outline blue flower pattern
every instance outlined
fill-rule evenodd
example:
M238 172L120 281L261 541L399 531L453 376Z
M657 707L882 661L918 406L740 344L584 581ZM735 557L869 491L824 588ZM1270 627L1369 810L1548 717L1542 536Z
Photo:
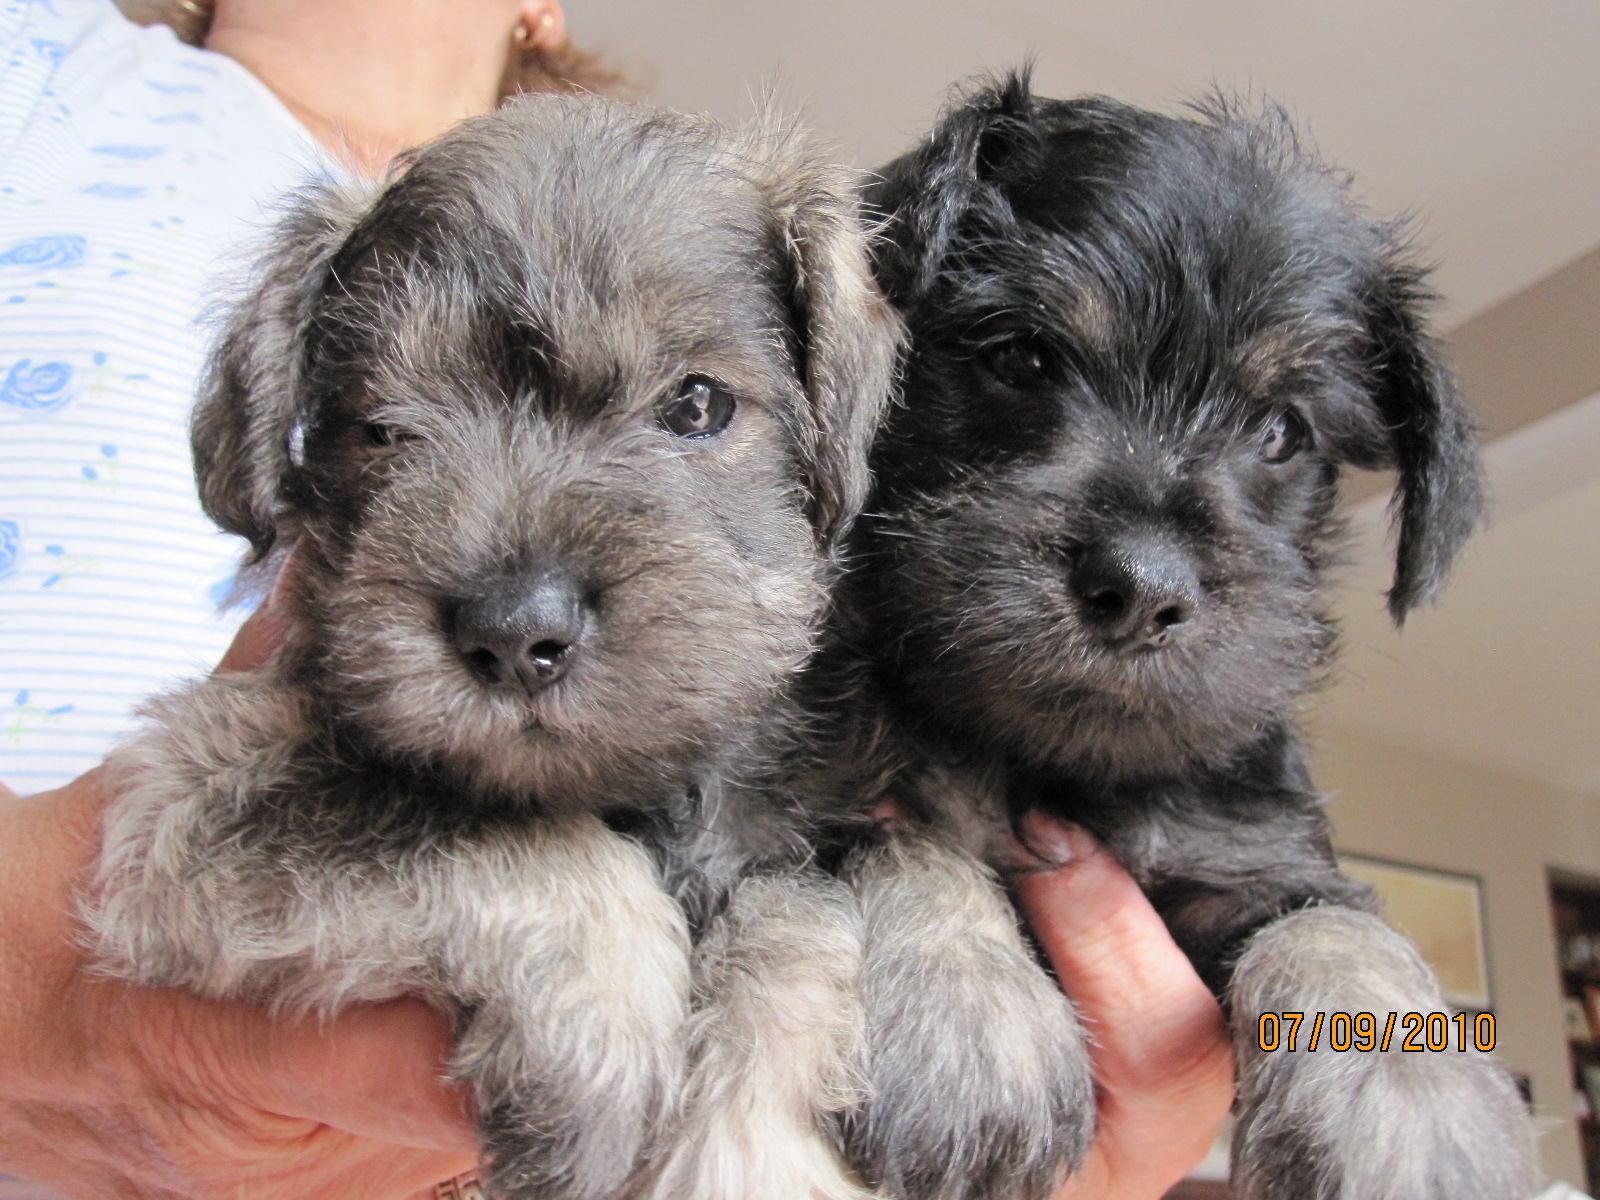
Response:
M166 147L159 145L106 144L92 147L94 153L130 160L148 160L160 156Z
M88 194L110 199L122 200L133 199L143 195L146 189L141 186L116 184L109 182L100 182L83 187L81 191Z
M246 187L266 189L277 171L251 146L240 152L241 176L215 188L219 203L190 222L197 195L210 198L210 158L225 163L233 151L211 151L211 127L257 129L287 188L297 183L299 144L279 133L279 114L261 110L257 87L244 87L236 74L165 43L127 67L85 30L116 37L121 26L105 0L20 0L22 31L1 54L0 123L19 118L25 137L48 139L58 129L77 149L29 175L31 160L0 161L0 326L0 475L18 463L28 472L18 506L0 505L0 592L4 592L7 636L92 602L121 614L95 558L98 540L115 535L91 528L87 541L74 540L54 510L38 507L38 495L67 495L82 512L170 504L144 494L150 463L97 424L105 417L169 402L167 377L150 374L141 346L128 356L120 327L105 334L116 344L98 343L98 327L72 342L68 305L133 292L121 278L163 271L172 250L171 285L187 279L186 222L204 239L215 239L238 208L240 241L245 237ZM71 667L79 660L64 651L35 678L22 676L19 663L0 663L0 763L64 762L114 726L120 693L133 686ZM221 563L188 582L194 636L150 624L148 656L190 662L218 636L204 616L231 588ZM141 600L183 577L184 568L164 566L136 585ZM114 66L108 107L92 64ZM180 358L177 344L152 350L151 361ZM141 469L118 496L119 475L133 463ZM19 8L18 0L0 0L3 25ZM214 535L199 531L192 540L211 549ZM34 787L58 782L35 768ZM18 748L35 758L13 760L5 755ZM35 444L46 448L37 458L25 457ZM87 707L74 690L97 698Z
M78 235L64 234L33 238L13 244L0 253L0 267L12 266L48 269L74 266L84 259L87 245L86 239Z
M35 366L31 358L23 358L15 363L0 384L0 404L9 405L25 413L40 414L52 412L65 406L72 398L70 387L73 371L69 364L62 362L45 362Z
M0 580L6 579L16 574L21 566L23 555L22 537L19 523L11 520L0 520Z

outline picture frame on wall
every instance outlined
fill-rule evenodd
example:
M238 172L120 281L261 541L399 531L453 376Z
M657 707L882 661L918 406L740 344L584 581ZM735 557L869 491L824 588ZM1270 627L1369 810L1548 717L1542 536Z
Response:
M1337 857L1343 873L1374 888L1380 898L1382 918L1416 945L1421 955L1437 975L1447 1003L1459 1011L1489 1011L1493 1007L1486 942L1482 882L1478 877L1358 855L1342 854Z
M1586 1042L1595 1039L1591 1015L1586 1001L1573 996L1565 996L1563 1000L1563 1017L1564 1031L1569 1041Z

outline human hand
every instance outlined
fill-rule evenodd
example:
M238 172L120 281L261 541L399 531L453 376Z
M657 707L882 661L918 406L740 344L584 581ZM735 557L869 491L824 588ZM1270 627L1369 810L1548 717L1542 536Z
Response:
M0 784L0 919L6 931L0 948L0 1170L49 1186L76 1200L280 1200L370 1200L403 1196L471 1167L477 1146L463 1093L443 1080L450 1035L448 1018L417 1000L357 1006L326 1022L280 1018L252 1003L203 1000L179 990L145 988L94 978L77 940L72 893L97 852L101 812L108 801L99 772L93 771L60 789L21 799ZM232 670L257 666L272 654L293 614L282 587L242 629L223 663Z
M1020 903L1065 989L1080 1012L1089 1033L1098 1096L1096 1133L1084 1164L1056 1195L1055 1200L1157 1200L1207 1153L1233 1100L1233 1061L1221 1010L1132 878L1086 831L1061 826L1036 813L1027 816L1027 843L1063 867L1021 874L1017 884Z

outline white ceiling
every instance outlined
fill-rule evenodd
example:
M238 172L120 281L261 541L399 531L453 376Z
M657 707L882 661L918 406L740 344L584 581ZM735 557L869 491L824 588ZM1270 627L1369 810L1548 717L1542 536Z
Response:
M858 165L876 166L925 131L951 81L1034 57L1038 91L1061 96L1096 91L1167 110L1214 85L1269 95L1290 107L1332 161L1356 173L1358 190L1381 210L1418 212L1451 322L1487 308L1600 244L1600 4L1593 0L1018 0L794 0L779 4L725 0L570 0L575 36L625 62L650 63L659 102L738 119L772 90ZM1387 629L1379 597L1384 583L1373 549L1350 582L1343 677L1324 700L1327 732L1352 726L1379 738L1600 795L1600 402L1597 398L1514 434L1490 451L1498 521L1469 551L1440 607L1414 615L1402 637Z
M950 82L1035 57L1039 91L1062 96L1094 91L1169 110L1212 85L1264 93L1286 104L1314 134L1330 160L1355 171L1361 191L1382 209L1425 213L1426 244L1443 263L1438 280L1457 317L1475 313L1600 242L1600 4L1590 0L1123 0L784 0L570 0L574 36L622 61L648 64L658 102L733 118L751 112L752 98L775 90L851 160L868 167L890 159L927 128Z

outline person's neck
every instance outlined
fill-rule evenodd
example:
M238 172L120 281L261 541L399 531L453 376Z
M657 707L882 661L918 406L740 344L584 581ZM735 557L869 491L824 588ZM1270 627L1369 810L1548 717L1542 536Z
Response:
M365 176L380 176L396 153L431 139L459 120L490 111L498 99L518 14L516 4L444 4L423 0L218 0L206 47L233 58L257 76L327 149Z

